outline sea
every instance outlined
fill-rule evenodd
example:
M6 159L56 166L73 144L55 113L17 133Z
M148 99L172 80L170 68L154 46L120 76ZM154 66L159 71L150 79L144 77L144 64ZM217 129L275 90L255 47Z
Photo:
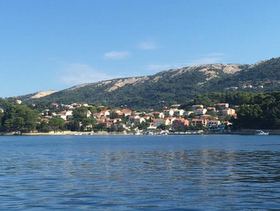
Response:
M114 211L133 210L188 210L192 211L205 210L280 210L280 136L252 136L230 135L189 135L181 136L176 136L16 136L0 136L0 210L110 210Z

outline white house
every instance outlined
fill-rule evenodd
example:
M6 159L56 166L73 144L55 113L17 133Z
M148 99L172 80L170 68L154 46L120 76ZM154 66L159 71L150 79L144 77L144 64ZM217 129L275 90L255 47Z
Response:
M203 109L205 107L202 105L192 105L192 109L195 110L199 109Z
M178 116L183 116L185 112L185 110L181 109L179 109L175 111L175 115Z
M207 113L207 109L202 108L194 110L195 115L205 115Z
M22 104L22 101L17 99L16 102L16 104L20 104L18 105Z
M217 110L223 110L229 108L229 103L219 103L215 105Z
M63 111L59 113L59 117L65 120L65 121L69 119L69 117L72 117L73 111L71 110L67 110L69 111Z
M88 110L87 113L87 118L89 118L92 114L92 112Z
M159 118L164 119L165 116L163 112L160 112L159 114Z

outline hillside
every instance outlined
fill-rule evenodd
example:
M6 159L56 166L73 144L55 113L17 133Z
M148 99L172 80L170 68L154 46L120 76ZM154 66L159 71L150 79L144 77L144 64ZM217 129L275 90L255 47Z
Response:
M168 104L179 103L183 103L189 100L199 94L203 94L208 92L229 91L233 90L238 91L248 91L252 92L269 91L273 91L280 90L280 58L274 58L269 60L251 65L223 64L218 64L200 65L168 70L150 76L123 78L116 79L81 85L50 94L50 95L37 99L26 97L22 99L28 102L40 102L44 103L53 102L63 103L82 102L108 105L111 106L128 106L134 108L146 108L157 107Z

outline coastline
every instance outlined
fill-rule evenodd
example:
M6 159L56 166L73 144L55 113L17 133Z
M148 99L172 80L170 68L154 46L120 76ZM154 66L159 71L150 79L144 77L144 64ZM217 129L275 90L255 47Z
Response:
M19 133L1 133L0 136L168 136L173 135L178 136L178 135L182 136L199 135L256 135L255 130L249 129L243 129L245 130L231 131L222 132L200 131L176 132L168 133L138 133L116 132L108 132L104 131L94 132L90 132L68 131L61 131L44 133L40 132L34 132L18 134ZM270 133L268 134L270 135L280 135L280 130L264 130Z

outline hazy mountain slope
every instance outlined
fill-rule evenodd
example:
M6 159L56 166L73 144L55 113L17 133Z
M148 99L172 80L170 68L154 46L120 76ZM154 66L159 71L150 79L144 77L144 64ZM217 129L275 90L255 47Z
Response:
M110 80L94 83L81 85L64 90L39 99L28 99L28 101L37 102L58 102L63 103L82 102L102 104L113 106L118 106L125 105L136 108L141 108L156 107L163 104L178 103L182 103L192 98L193 96L207 92L223 91L232 89L237 90L255 91L264 90L280 90L280 59L276 58L253 65L215 64L194 66L168 70L151 76L124 78Z
M280 58L274 58L269 60L257 63L253 65L245 65L241 66L242 71L237 72L237 73L232 75L224 78L220 78L216 80L212 80L208 85L207 88L209 91L213 91L216 89L221 90L225 90L234 88L239 90L254 91L276 91L280 90Z

